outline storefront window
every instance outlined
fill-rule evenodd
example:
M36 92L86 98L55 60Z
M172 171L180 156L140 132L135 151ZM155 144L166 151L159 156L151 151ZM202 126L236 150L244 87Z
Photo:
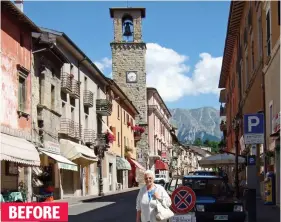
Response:
M6 161L5 163L6 175L9 176L14 176L18 175L18 167L17 163Z

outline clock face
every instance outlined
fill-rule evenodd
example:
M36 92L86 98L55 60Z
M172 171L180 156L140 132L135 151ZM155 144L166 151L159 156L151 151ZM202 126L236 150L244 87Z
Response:
M127 72L127 82L137 82L137 76L136 72L130 71L131 72Z

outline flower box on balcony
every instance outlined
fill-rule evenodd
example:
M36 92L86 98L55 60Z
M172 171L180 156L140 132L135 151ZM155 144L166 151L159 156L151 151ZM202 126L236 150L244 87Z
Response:
M145 129L142 127L138 126L134 126L134 130L133 128L134 132L139 132L141 134L145 132Z
M106 135L106 144L113 143L115 139L114 135L108 132L104 135Z

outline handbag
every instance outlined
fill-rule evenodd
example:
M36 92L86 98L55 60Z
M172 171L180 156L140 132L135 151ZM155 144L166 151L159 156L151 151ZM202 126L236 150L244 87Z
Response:
M174 216L174 214L170 209L169 207L164 207L162 203L158 200L156 200L156 212L157 212L156 216L156 220L158 221L167 220Z

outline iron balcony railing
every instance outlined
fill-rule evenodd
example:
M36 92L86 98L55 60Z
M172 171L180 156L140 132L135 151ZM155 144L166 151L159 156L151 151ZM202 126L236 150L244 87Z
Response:
M83 101L85 106L89 107L93 107L94 101L94 97L93 92L92 92L89 90L84 90L84 94L83 95L84 99Z
M64 118L62 118L60 122L60 128L59 133L67 136L72 138L79 139L80 137L79 124L70 119ZM81 135L82 133L82 126L80 124L81 131Z
M87 144L95 144L96 136L96 134L94 130L92 129L84 129L84 142Z
M71 96L77 99L80 97L80 85L78 81L74 79L72 79L71 84L71 93L70 91Z
M65 72L63 72L61 76L61 88L64 92L69 93L71 93L72 89L71 77L70 74L69 74Z
M96 102L96 113L103 116L110 116L112 112L112 102L110 100L106 99L97 99Z

